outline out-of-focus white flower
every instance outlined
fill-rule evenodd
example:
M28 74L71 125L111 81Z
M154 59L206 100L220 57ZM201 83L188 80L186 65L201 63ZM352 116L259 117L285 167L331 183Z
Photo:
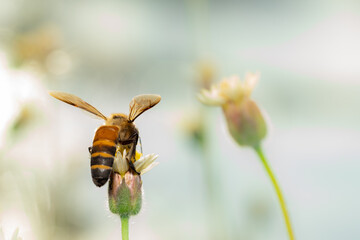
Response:
M19 210L15 209L11 209L5 211L1 213L0 218L0 240L18 240L25 239L34 240L35 238L30 222L28 218L25 213Z
M260 110L255 102L250 97L251 93L257 82L259 77L259 74L248 73L245 77L244 81L242 81L236 76L224 79L216 85L213 85L209 90L203 89L198 96L198 99L203 103L207 105L217 106L221 106L223 110L227 123L230 134L239 145L250 146L255 147L259 145L261 141L266 135L266 124Z
M205 89L201 90L200 94L198 95L198 99L203 103L207 105L217 106L221 106L230 101L238 102L250 97L251 93L257 82L259 77L259 73L247 73L243 82L238 76L233 76L228 78L224 78L221 82L215 85L211 86L210 90Z
M21 236L20 238L19 235L19 228L16 228L14 232L12 233L11 237L7 239L4 234L0 226L0 240L22 240Z

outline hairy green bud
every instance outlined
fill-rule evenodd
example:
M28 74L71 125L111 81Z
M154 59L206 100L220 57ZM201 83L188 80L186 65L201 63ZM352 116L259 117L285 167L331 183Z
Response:
M121 217L127 217L138 214L141 208L142 202L142 183L140 175L131 171L127 171L123 177L119 173L113 172L110 177L109 187L108 191L109 199L109 208L112 213L117 214Z
M257 105L252 99L247 99L241 102L229 102L223 105L222 107L227 123L230 134L239 145L255 147L259 145L262 139L266 136L267 130L265 121L262 115L260 110Z

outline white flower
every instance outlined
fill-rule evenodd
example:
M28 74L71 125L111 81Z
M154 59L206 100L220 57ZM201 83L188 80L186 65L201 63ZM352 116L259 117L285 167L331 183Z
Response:
M136 171L141 173L141 175L147 172L160 163L158 162L153 162L157 159L158 155L153 154L149 154L144 157L143 155L139 160L135 161L134 165L136 170Z
M236 102L241 101L245 98L250 97L252 90L256 84L260 74L247 73L244 81L240 81L239 77L235 76L228 78L223 79L221 82L211 87L210 90L203 89L198 96L198 99L203 103L207 105L218 106L222 106L227 102L232 101Z
M22 240L22 238L18 236L19 234L19 228L16 228L12 234L10 239L10 237L8 238L6 238L3 232L2 228L0 228L0 240Z
M129 165L126 159L126 150L124 149L122 154L121 151L117 151L114 159L113 168L114 171L119 173L122 176L126 175L125 174L129 169Z
M137 152L136 156L137 159L139 155L141 157L135 161L134 164L135 170L140 173L141 173L141 175L147 172L160 163L156 162L153 162L157 159L158 155L154 154L149 154L145 156ZM114 159L113 167L114 171L119 173L120 175L124 176L125 174L129 169L129 164L126 159L126 150L124 149L122 155L120 151L117 151L116 155Z

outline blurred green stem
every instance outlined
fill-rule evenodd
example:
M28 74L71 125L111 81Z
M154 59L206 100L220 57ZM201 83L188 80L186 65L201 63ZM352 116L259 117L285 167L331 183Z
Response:
M254 148L254 149L258 155L262 162L267 172L276 191L281 207L286 225L289 237L290 240L294 240L295 239L289 217L285 202L280 188L276 179L263 153L261 146L260 145L255 147Z
M221 222L219 218L213 218L214 215L219 217L219 212L217 208L218 205L215 192L215 188L213 180L213 174L211 158L208 156L210 155L207 146L208 143L204 142L202 148L202 159L204 179L206 187L207 193L207 204L208 222L209 234L208 238L209 240L213 239L217 239L218 235L218 228L220 229L221 228L219 224L219 222Z
M122 240L129 240L129 217L121 217L121 226L122 236Z
M219 173L215 173L214 154L212 145L210 139L213 139L212 135L211 126L215 125L211 121L211 117L205 109L201 109L201 114L204 120L203 125L203 134L202 143L200 147L201 151L202 159L204 181L206 189L206 204L208 231L209 237L208 235L207 240L228 239L226 227L231 224L227 222L227 218L224 216L225 210L221 207L224 206L221 191L221 179L217 178L214 178L215 175L219 177Z

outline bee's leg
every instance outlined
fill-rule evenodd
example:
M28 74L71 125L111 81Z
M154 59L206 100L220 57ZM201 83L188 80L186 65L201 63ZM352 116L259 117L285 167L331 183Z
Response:
M140 175L141 174L137 171L136 170L134 165L132 161L133 158L135 158L136 148L137 143L138 139L138 134L136 134L132 143L131 144L130 150L128 152L126 156L126 160L128 161L130 168L138 174Z
M136 171L135 167L132 161L129 161L129 165L132 170L139 175L142 174L140 172Z
M88 150L91 155L92 153L92 147L88 147Z

